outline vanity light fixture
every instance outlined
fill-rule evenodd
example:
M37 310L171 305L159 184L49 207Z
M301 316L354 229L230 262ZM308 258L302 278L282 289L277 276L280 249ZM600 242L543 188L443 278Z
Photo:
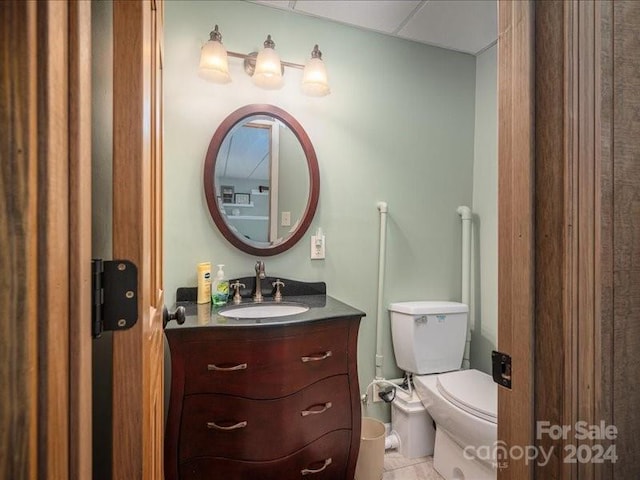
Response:
M275 42L271 39L271 35L268 35L264 43L264 48L258 53L253 66L252 82L258 87L266 89L278 89L282 87L283 83L283 69L281 61L275 49ZM245 64L245 71L248 69Z
M217 24L214 29L210 34L210 39L202 46L199 68L199 73L201 77L216 83L224 84L230 82L231 78L229 73L228 64L227 52L222 43L222 37L218 30Z
M303 69L303 76L301 88L304 95L319 97L328 95L330 91L327 76L326 67L322 59L322 54L317 45L315 45L310 58L305 65L282 61L275 50L275 43L269 34L264 43L264 47L259 53L255 52L243 54L226 50L222 43L222 38L217 24L210 34L210 39L202 46L199 69L199 75L204 79L217 83L225 84L231 81L228 66L228 57L240 58L244 60L244 71L252 77L252 81L256 86L266 89L280 89L283 84L284 67Z
M322 54L317 45L315 45L313 50L311 53L311 59L308 60L306 64L303 72L302 89L303 93L309 96L314 96L319 97L324 96L330 93L327 76L326 67L322 59Z

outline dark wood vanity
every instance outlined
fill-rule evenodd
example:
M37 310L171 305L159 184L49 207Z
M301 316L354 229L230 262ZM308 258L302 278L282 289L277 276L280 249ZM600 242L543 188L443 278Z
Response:
M361 417L357 368L357 335L362 312L324 295L301 297L311 308L305 313L274 319L232 319L206 312L194 315L194 304L183 325L169 325L165 331L170 348L172 376L165 444L165 479L170 480L243 480L323 479L330 480L353 480L359 447Z
M259 259L255 266L256 276L237 279L237 298L250 305L252 297L258 305L294 302L310 307L307 311L285 316L253 319L222 316L220 311L184 300L195 299L194 289L186 287L177 291L178 306L187 310L184 324L168 323L165 330L171 357L170 399L165 438L165 479L170 480L279 480L296 479L353 480L360 443L361 416L357 366L357 338L360 321L364 313L327 295L325 282L311 283L265 277L264 263ZM213 221L229 243L248 254L263 257L285 252L303 238L313 219L319 199L320 177L316 154L310 139L300 123L287 112L274 105L246 105L231 113L215 131L205 157L203 187ZM282 231L274 227L278 220L252 209L267 198L277 200L268 206L272 212L285 183L270 182L282 168L289 168L288 180L308 185L306 193L296 188L290 191L297 193L278 206L293 216L293 228ZM248 158L262 165L265 157L270 169L260 185L234 184L233 167L241 171ZM254 139L248 144L269 147L234 156L231 145L241 145L246 138ZM286 302L280 302L280 293L270 289L280 282ZM179 315L166 318L184 319L181 310Z

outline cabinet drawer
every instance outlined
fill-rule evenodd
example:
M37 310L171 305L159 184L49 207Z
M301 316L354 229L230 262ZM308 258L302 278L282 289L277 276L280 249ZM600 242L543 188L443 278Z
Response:
M265 339L251 339L244 342L190 342L185 349L185 394L204 393L220 393L258 399L277 398L291 394L326 377L347 373L348 369L347 347L345 340L349 334L346 327L324 329L311 336L299 335Z
M252 461L269 460L289 455L330 431L351 428L351 408L347 375L339 375L318 382L297 393L280 399L268 400L257 400L218 394L200 394L187 396L184 401L181 427L179 456L180 460L201 456L214 456Z
M293 454L276 460L264 462L253 462L237 460L232 460L216 457L205 457L195 458L181 462L179 469L181 480L286 480L292 479L325 480L351 480L346 478L346 466L350 448L351 430L340 430L329 433ZM282 438L274 433L272 442L279 442Z

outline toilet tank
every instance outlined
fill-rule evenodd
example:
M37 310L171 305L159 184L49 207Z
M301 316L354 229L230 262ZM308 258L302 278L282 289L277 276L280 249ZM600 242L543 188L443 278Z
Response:
M393 345L397 366L407 372L418 374L440 373L460 369L463 357L466 339L468 316L468 305L456 302L414 301L393 303L389 306Z

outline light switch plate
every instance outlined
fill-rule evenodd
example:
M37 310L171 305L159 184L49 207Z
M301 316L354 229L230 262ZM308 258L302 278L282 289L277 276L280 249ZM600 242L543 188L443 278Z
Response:
M281 214L281 226L290 226L291 224L291 212L287 211L282 211Z
M320 238L320 242L317 242L318 238L315 234L311 238L311 259L325 259L325 237L323 234Z

